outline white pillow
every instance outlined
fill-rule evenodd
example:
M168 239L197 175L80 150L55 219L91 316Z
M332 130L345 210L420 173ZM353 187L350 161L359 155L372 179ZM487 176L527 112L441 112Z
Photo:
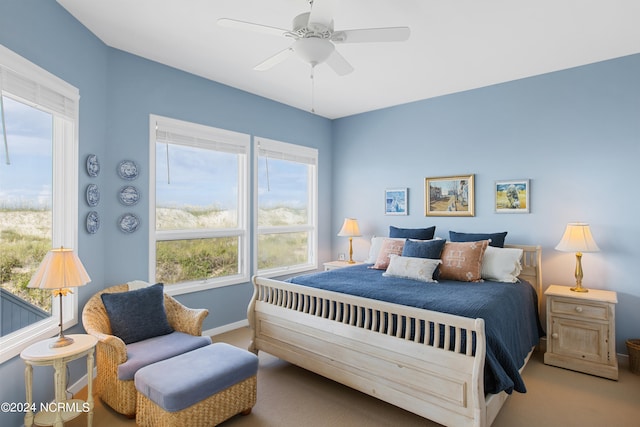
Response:
M399 238L377 237L373 236L371 240L371 245L369 251L369 255L365 263L370 264L375 264L378 258L379 253L385 240L389 239L401 241L405 241L407 238Z
M405 257L393 254L388 257L390 261L386 271L386 272L381 275L388 277L395 277L412 279L427 282L437 283L437 281L433 279L433 274L436 269L442 262L440 259L433 259L410 257Z
M488 246L484 254L482 265L481 277L486 280L513 283L518 282L518 276L522 270L521 261L523 250L518 248L500 248Z

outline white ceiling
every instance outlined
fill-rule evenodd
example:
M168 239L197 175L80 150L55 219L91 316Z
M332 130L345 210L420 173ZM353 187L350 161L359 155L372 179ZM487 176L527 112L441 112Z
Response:
M325 63L315 67L315 113L328 118L337 118L391 106L541 74L640 52L640 0L342 0L335 3L334 24L336 30L398 26L409 26L412 34L407 42L340 44L336 48L356 70L350 74L339 77ZM294 56L266 71L254 71L253 67L291 44L291 39L221 27L215 22L222 17L289 29L293 17L309 10L308 0L56 0L107 45L200 76L308 111L312 106L312 88L309 65Z

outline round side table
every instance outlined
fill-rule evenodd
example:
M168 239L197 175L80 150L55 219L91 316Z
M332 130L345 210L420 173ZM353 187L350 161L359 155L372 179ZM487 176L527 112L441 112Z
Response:
M75 341L66 347L52 348L48 347L52 342L57 341L57 337L38 342L24 349L20 355L26 365L25 370L26 397L28 408L25 418L25 427L30 427L34 425L52 425L56 427L63 427L65 421L71 420L83 412L87 412L87 426L92 427L93 410L94 406L92 391L92 384L95 347L97 343L97 337L85 334L67 335ZM32 392L33 366L54 366L55 403L47 407L51 410L41 410L34 415L32 408ZM66 363L85 356L87 357L87 401L76 399L68 400L66 396Z

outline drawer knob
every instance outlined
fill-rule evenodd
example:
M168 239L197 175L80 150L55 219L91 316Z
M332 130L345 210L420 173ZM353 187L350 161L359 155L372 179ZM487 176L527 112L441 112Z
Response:
M552 338L557 339L558 337L558 333L553 333L552 336Z
M578 305L575 309L576 312L581 313L583 310L583 308L579 306Z

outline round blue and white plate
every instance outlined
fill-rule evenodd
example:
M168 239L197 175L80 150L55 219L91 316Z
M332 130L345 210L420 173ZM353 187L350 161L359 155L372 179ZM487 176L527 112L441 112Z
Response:
M138 203L140 198L140 194L136 187L132 186L125 186L120 189L118 196L120 203L126 206L132 206Z
M98 230L100 226L100 218L97 212L95 211L91 211L87 214L86 223L86 229L89 234L95 234Z
M128 213L121 216L118 221L119 228L126 233L133 233L139 228L140 222L139 218L135 215L131 213Z
M87 186L86 193L86 199L87 203L90 207L94 207L98 205L100 201L100 194L98 186L95 184L90 184Z
M100 164L96 155L94 154L89 154L86 160L86 168L87 172L90 177L96 177L99 175L100 169Z
M118 165L117 171L119 176L123 179L128 180L133 180L137 179L139 173L137 164L133 161L129 160L122 160Z

